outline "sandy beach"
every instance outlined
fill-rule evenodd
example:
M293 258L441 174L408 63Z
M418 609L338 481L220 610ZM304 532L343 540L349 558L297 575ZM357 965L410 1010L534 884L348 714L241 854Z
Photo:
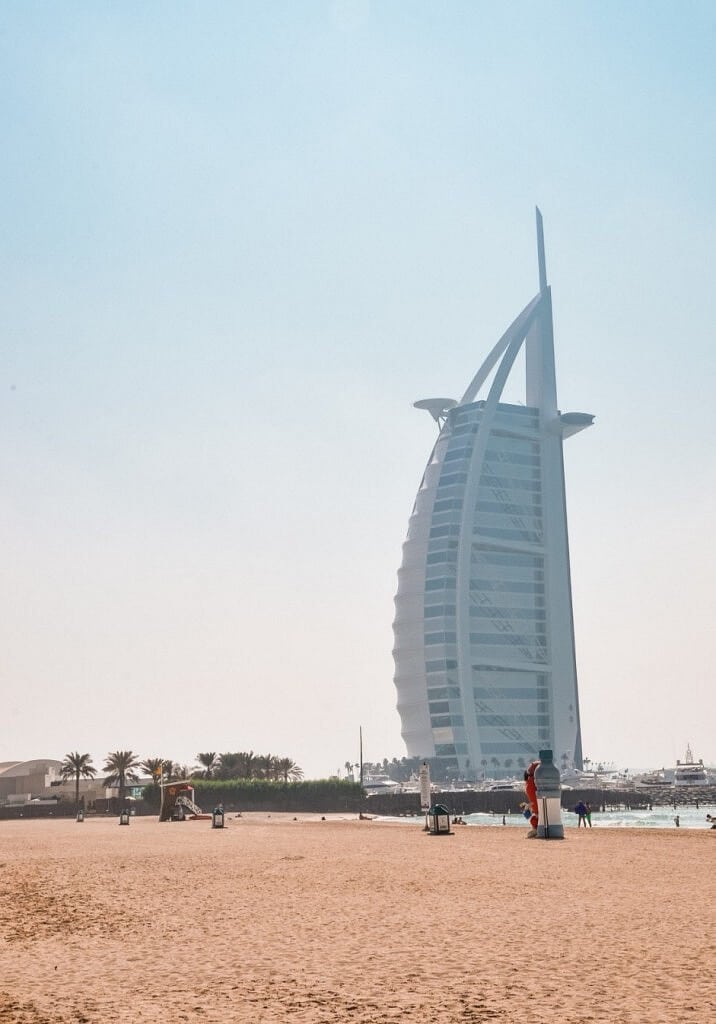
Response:
M454 1022L686 1024L716 1020L716 832L572 829L564 842L528 841L520 830L457 827L452 837L429 837L416 825L256 814L230 820L222 832L203 822L158 824L155 818L135 818L127 828L110 819L0 822L0 1021L21 1024L99 1024L170 1021L235 1022Z

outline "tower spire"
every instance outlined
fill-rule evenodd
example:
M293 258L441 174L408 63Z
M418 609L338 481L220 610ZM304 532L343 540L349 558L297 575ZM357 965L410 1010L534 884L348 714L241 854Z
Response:
M540 292L544 292L547 288L546 262L544 241L543 222L542 216L539 207L535 207L536 213L537 241L539 276Z

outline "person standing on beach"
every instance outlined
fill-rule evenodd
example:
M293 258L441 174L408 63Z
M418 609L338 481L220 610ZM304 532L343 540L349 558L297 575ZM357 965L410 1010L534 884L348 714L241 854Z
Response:
M677 814L674 818L674 823L677 828L681 827L680 826L680 816Z
M575 807L574 811L578 816L578 827L582 826L587 827L587 811L586 806L583 801L580 800Z
M590 829L592 826L591 818L592 812L591 804L588 801L585 805L585 813L586 821Z
M525 789L529 809L531 813L529 816L530 829L527 834L528 838L533 838L537 835L538 815L538 806L536 792L536 785L534 777L534 772L541 761L537 760L532 762L524 773Z

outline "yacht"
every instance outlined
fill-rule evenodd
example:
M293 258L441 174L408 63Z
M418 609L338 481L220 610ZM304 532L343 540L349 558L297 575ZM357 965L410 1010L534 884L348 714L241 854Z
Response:
M674 772L674 787L687 787L704 786L708 784L708 774L701 758L698 762L694 761L690 745L687 745L685 760L681 761L677 760Z
M635 787L639 789L644 788L657 788L670 785L663 771L652 771L641 774L635 777L634 781Z
M560 772L560 780L562 785L568 788L587 788L594 787L596 779L595 774L586 772L575 767L571 767L565 769Z
M624 788L628 783L628 778L626 772L621 772L613 765L599 763L596 768L584 770L573 767L564 769L560 773L560 779L563 786L567 788L617 789Z
M378 794L389 794L401 792L402 788L401 784L384 774L373 774L364 776L363 784L363 788L367 796Z
M488 792L505 791L524 791L524 781L515 779L505 779L503 780L494 782L488 785L487 790Z

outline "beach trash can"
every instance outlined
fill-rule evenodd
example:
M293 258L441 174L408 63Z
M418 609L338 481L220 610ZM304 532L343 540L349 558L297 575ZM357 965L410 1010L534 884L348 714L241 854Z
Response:
M537 838L550 839L564 839L564 827L561 820L561 786L559 770L553 761L553 750L540 750L539 755L540 762L535 770L534 775L538 808Z
M120 812L119 823L120 825L124 825L128 826L130 822L129 810L125 808Z
M223 807L219 806L214 808L212 815L212 828L224 828L224 812Z
M429 833L432 835L446 835L451 834L450 825L450 818L448 810L444 805L437 804L430 807L427 814L428 819Z
M80 823L84 822L84 811L80 809L77 813L76 819L78 823Z

